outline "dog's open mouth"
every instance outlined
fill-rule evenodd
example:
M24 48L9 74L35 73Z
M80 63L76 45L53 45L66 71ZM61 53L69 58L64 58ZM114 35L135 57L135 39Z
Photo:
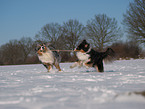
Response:
M79 52L85 53L85 51L81 49L81 50L74 49L74 51Z

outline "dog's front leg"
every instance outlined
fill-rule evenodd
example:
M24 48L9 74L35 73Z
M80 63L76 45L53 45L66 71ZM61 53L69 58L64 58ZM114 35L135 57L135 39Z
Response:
M92 65L91 59L89 59L83 63L83 67L84 65L88 70L88 68L93 66Z
M73 68L78 66L81 67L82 66L82 62L80 61L75 62L72 66L71 64L70 68Z
M70 66L70 68L74 68L74 67L78 66L78 62L75 62L74 64Z
M52 69L52 65L50 63L48 66L48 71L49 73Z
M83 63L83 67L84 65L86 69L89 69L90 65L87 63Z
M48 63L44 63L44 65L48 67L46 67L48 71L49 72L52 70L53 66L52 65Z
M48 67L46 63L42 63L47 70L48 68Z
M52 69L52 65L48 63L43 63L44 67L45 66L49 73Z

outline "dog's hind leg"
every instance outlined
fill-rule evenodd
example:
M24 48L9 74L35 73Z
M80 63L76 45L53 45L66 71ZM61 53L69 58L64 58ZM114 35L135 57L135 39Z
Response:
M60 64L54 64L55 67L60 71L61 71L61 69L59 65Z
M70 68L78 67L76 66L82 67L82 62L80 61L75 62L72 66L71 64Z
M96 65L94 66L98 72L104 72L104 69L103 68Z
M100 61L97 66L98 68L98 72L104 72L103 61Z
M69 67L72 68L76 67L78 63L76 62Z
M96 69L98 72L104 72L103 61L101 60L99 61L95 64L93 65Z

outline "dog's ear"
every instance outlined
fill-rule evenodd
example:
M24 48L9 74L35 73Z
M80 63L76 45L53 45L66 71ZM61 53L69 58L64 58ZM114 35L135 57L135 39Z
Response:
M83 43L87 43L87 42L84 38Z
M38 44L37 43L37 47L40 47L42 45Z
M85 46L86 49L89 45L86 40L83 40L83 42Z
M43 44L44 47L47 45Z
M39 48L40 47L42 46L39 44L38 43L35 49L36 52Z

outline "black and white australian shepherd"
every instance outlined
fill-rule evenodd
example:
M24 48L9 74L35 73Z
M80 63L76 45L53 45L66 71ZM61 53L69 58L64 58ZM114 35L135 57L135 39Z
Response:
M54 66L59 70L57 71L61 71L61 69L59 65L59 64L61 60L61 58L57 51L54 51L50 50L50 47L47 47L50 45L46 44L47 45L43 44L41 45L37 44L37 46L35 50L36 50L37 54L37 55L39 59L46 68L48 71L48 72L52 70L53 66Z
M115 52L110 48L109 48L104 52L98 52L91 48L89 42L88 44L86 40L84 40L80 43L81 44L76 47L74 51L77 51L76 55L78 59L77 63L76 61L72 66L69 67L72 68L73 68L77 66L79 67L84 66L87 68L91 67L95 67L98 72L104 72L103 60L107 58L108 57L114 58L113 57L115 56Z

